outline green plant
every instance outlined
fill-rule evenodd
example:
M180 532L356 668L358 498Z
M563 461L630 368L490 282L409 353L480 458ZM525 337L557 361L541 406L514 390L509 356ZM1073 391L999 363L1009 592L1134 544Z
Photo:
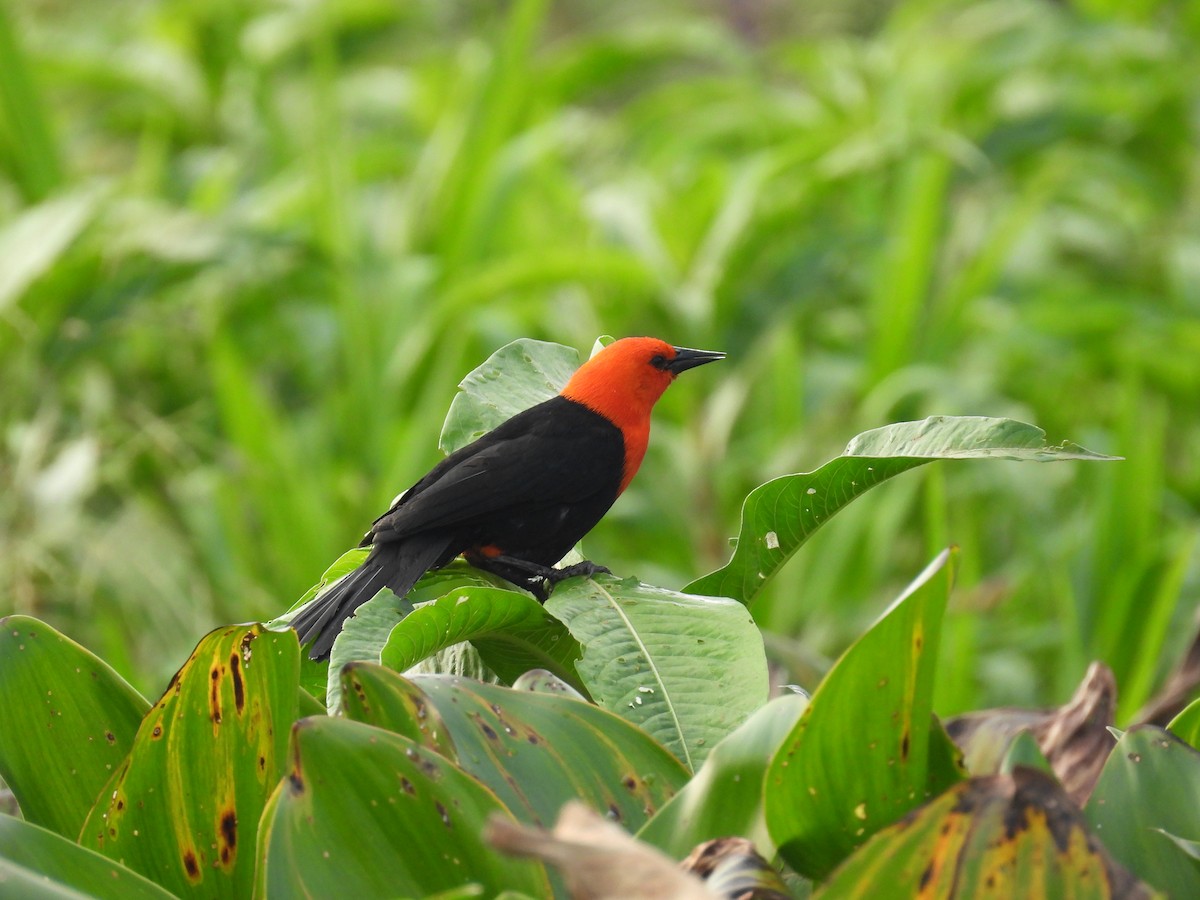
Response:
M804 878L795 890L873 896L880 887L930 885L950 896L969 896L979 886L1110 896L1150 893L1137 879L1181 897L1200 889L1195 850L1200 814L1179 786L1200 780L1195 706L1180 715L1171 734L1148 727L1133 728L1116 743L1084 814L1079 813L1024 740L1015 742L1008 770L968 772L933 711L944 615L958 553L944 550L832 667L808 700L792 694L769 702L765 649L746 605L817 527L868 487L916 465L949 458L1101 459L1075 445L1046 446L1040 430L1008 420L946 418L891 426L855 438L844 455L815 471L762 485L747 499L737 548L728 565L692 584L728 595L673 592L611 575L561 584L543 609L522 593L454 565L431 575L404 601L382 591L339 637L330 671L304 661L292 632L254 625L223 627L204 638L153 707L96 657L37 620L10 615L0 631L0 772L20 800L24 819L0 817L0 885L37 886L44 896L289 896L354 892L364 896L420 896L478 890L538 897L562 889L558 876L540 864L499 856L481 837L488 816L546 826L566 800L579 798L675 857L710 838L739 834ZM485 364L533 396L551 390L571 350L524 341ZM488 425L505 400L478 377L452 407L445 431L448 447ZM469 641L494 676L523 690L452 675L401 674L460 641ZM332 578L356 560L350 555L327 573ZM329 716L314 694L341 709Z

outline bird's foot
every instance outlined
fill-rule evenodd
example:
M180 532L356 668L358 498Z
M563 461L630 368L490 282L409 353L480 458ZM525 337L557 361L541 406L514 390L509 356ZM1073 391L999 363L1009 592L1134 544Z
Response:
M586 560L581 562L557 569L550 569L548 574L542 577L552 584L574 577L589 577L596 574L612 574L608 567Z
M560 568L551 568L542 576L535 589L529 588L542 603L546 601L559 582L576 577L590 577L597 574L611 574L611 570L602 565L586 560L579 563Z
M487 571L491 571L529 591L542 603L546 601L558 583L569 578L611 573L608 568L587 560L560 568L555 568L504 555L469 559L472 564Z

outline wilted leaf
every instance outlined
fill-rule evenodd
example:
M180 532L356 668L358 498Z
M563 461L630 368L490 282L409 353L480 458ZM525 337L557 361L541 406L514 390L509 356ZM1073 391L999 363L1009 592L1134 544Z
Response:
M1110 754L1085 810L1087 821L1115 859L1173 898L1200 897L1200 862L1179 846L1169 835L1194 841L1200 832L1200 753L1156 726L1137 726L1124 733Z
M1112 748L1113 739L1109 731L1116 709L1116 683L1111 671L1105 664L1093 662L1070 702L1061 707L1050 710L1027 710L1004 708L969 713L946 721L946 730L962 750L968 771L975 775L997 773L1013 739L1022 732L1032 732L1042 753L1074 802L1080 805L1086 801Z
M314 717L297 722L293 731L292 765L264 812L258 847L259 864L256 897L421 897L478 882L489 897L508 887L538 897L549 894L548 880L541 866L502 860L484 844L480 834L490 813L507 819L508 813L492 793L445 759L399 735L360 723L332 717Z
M573 637L583 646L583 656L575 666L588 691L597 704L640 726L694 771L717 743L737 728L765 702L768 692L767 667L761 634L745 607L728 599L682 594L642 584L635 580L600 576L589 579L573 579L560 585L546 603L547 611L565 624Z
M685 592L731 597L747 604L753 601L776 572L822 524L842 508L870 488L902 472L939 459L996 458L1039 461L1112 459L1070 444L1047 447L1043 430L1011 419L974 417L933 417L920 421L894 424L860 434L851 441L842 455L810 473L782 476L759 486L746 497L735 551L726 566L690 583Z
M683 870L700 877L711 896L725 900L791 900L791 896L776 869L756 851L754 844L745 838L726 837L707 841L696 847L680 865Z
M9 785L20 804L24 818L74 840L107 781L127 753L149 703L98 657L38 620L23 616L10 616L0 620L0 721L4 722L0 745L0 778Z
M1187 705L1197 699L1197 691L1200 687L1200 631L1198 631L1188 646L1183 658L1162 687L1134 717L1133 721L1142 724L1166 725L1172 718L1180 714Z
M773 757L765 781L767 824L783 858L800 874L821 879L869 837L962 778L953 746L932 714L933 681L942 619L952 578L951 553L945 550L913 583L874 626L844 653L815 691L807 710Z
M225 627L206 635L142 722L128 756L115 773L81 831L80 843L121 862L182 896L248 897L254 874L253 845L262 807L284 771L288 726L296 719L299 651L294 632L270 632L254 625Z
M714 900L699 879L680 870L674 862L659 851L634 839L614 823L601 817L583 804L572 802L564 806L553 831L517 824L497 816L487 823L486 839L497 849L506 854L537 859L554 866L562 873L572 897L594 900Z
M1034 769L1019 767L1012 774L974 778L957 786L900 822L876 834L833 873L814 897L828 898L929 897L963 900L984 896L1002 897L1151 898L1152 892L1111 859L1089 830L1081 815L1052 778Z
M629 828L638 828L687 781L687 773L673 756L636 727L586 702L559 696L520 691L448 676L415 676L409 680L380 667L359 663L344 673L347 716L415 737L424 745L435 747L488 787L518 818L535 823L549 823L568 799L578 798Z

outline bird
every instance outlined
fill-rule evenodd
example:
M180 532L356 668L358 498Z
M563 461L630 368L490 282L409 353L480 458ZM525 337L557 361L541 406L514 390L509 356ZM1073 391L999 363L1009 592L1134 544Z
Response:
M359 546L371 548L363 564L322 591L290 622L314 661L328 658L336 636L356 609L386 587L402 598L425 572L440 568L461 555L474 567L495 574L545 601L556 584L568 578L610 572L590 561L554 567L602 518L635 476L649 443L651 409L680 372L724 358L724 353L679 347L653 337L626 337L607 345L576 370L559 394L514 415L473 442L449 454L376 519Z

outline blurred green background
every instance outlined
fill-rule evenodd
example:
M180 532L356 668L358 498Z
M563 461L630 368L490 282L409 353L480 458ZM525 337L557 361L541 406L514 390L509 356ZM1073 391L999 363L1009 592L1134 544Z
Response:
M619 572L675 588L724 561L744 494L773 475L816 468L865 428L931 414L1010 415L1128 461L1104 464L942 463L902 477L859 500L808 544L754 610L791 679L808 685L946 542L961 545L962 571L946 633L939 713L992 704L1062 702L1094 657L1115 667L1126 718L1153 692L1193 635L1200 579L1200 6L1152 0L1049 2L628 2L317 0L14 0L0 7L0 608L38 615L88 645L153 695L204 632L221 623L268 618L288 607L393 497L438 459L437 435L459 379L501 344L525 335L589 349L597 334L647 334L730 353L729 361L681 381L660 404L650 453L638 481L587 541L588 554Z

